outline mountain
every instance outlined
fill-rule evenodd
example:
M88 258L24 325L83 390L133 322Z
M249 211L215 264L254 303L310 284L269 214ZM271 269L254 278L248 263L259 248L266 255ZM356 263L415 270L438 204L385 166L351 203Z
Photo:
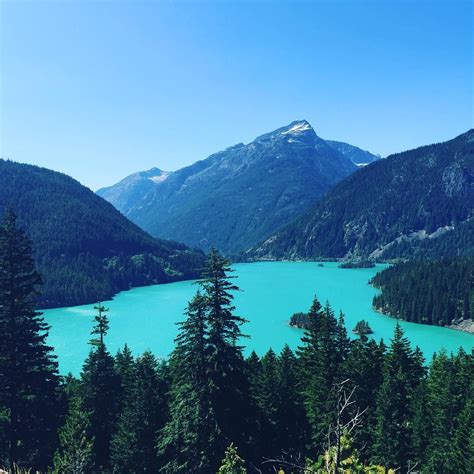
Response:
M175 239L206 250L213 246L228 254L238 253L251 247L307 210L336 183L357 169L350 159L339 152L318 136L307 121L300 120L259 137L249 144L238 144L187 167L166 175L165 179L157 179L154 170L130 176L114 186L99 190L98 194L111 202L127 217L154 236Z
M326 140L326 143L336 150L341 153L352 161L355 165L359 166L365 166L381 158L381 155L375 155L367 151L361 149L355 146L342 142L335 141L331 140Z
M141 200L155 189L156 185L162 182L172 174L155 167L147 171L138 172L128 176L115 185L110 187L99 190L97 194L113 204L119 210L126 214L126 209L128 209Z
M367 257L374 259L383 259L403 257L434 257L468 255L474 250L474 129L444 143L435 144L393 155L362 168L335 186L313 209L248 253L253 258L292 258L301 259Z
M37 265L43 277L41 307L49 307L88 303L108 298L117 292L130 287L178 280L198 276L203 264L204 255L175 242L156 240L121 215L113 206L73 179L63 174L35 166L0 160L0 216L6 208L10 208L17 214L19 226L24 229L33 241Z

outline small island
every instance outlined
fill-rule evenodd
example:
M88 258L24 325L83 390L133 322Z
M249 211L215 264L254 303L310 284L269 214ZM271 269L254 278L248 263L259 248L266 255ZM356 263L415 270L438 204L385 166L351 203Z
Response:
M372 261L368 260L350 260L352 261L347 261L340 264L338 268L347 268L351 269L356 268L371 268L375 267L375 265Z
M364 335L373 334L373 330L370 327L367 321L363 320L360 320L356 325L352 331L354 333L360 335L358 336Z
M301 329L306 329L309 325L309 314L301 312L300 312L293 314L290 319L289 324L291 327L295 327Z

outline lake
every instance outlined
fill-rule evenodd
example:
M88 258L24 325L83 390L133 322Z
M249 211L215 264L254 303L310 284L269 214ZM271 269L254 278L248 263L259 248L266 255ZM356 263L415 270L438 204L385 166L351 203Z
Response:
M366 318L374 332L373 337L388 342L392 335L396 320L372 311L371 302L376 290L368 284L368 280L385 266L379 264L376 268L360 269L341 269L336 262L325 262L323 268L312 262L259 262L234 265L237 285L243 290L235 294L236 312L250 321L241 328L251 338L244 341L247 354L254 348L260 356L271 347L278 352L287 342L294 350L299 344L302 331L288 326L288 321L293 312L308 311L315 293L322 302L329 301L337 313L341 310L345 313L345 319L349 334L359 320ZM118 294L113 300L104 303L109 308L110 330L106 338L107 347L113 354L126 343L136 355L150 349L156 356L167 357L173 349L177 330L176 322L183 320L183 310L198 288L194 281L167 284L136 288ZM44 310L45 321L51 325L48 342L53 346L58 357L61 374L71 372L77 376L90 349L88 342L95 312L92 305ZM428 359L436 351L444 348L449 351L457 351L460 346L469 352L474 345L474 335L450 329L412 323L400 322L412 343L419 346Z

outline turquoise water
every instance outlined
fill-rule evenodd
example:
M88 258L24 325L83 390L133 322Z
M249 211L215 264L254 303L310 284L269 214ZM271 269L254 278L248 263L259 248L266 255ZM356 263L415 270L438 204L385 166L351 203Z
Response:
M383 265L368 269L339 269L337 263L325 263L323 268L312 262L263 262L235 265L236 282L243 290L235 295L237 313L250 321L242 328L251 338L245 341L248 353L254 348L260 355L271 347L278 352L286 342L294 349L298 346L302 331L288 326L288 319L294 312L307 311L315 293L322 302L328 300L338 313L340 309L345 313L347 326L350 332L360 318L368 320L377 340L383 337L386 342L392 337L395 320L374 312L370 306L376 290L366 283ZM173 341L177 333L176 322L182 320L187 301L193 296L198 286L192 281L136 288L119 294L112 300L105 303L109 308L110 330L106 340L109 350L114 353L126 343L136 355L148 349L161 358L168 356L173 348ZM44 310L45 319L51 326L49 343L54 346L59 359L61 373L79 373L90 348L88 344L94 311L92 305ZM469 351L474 347L474 336L463 332L438 327L401 322L412 343L419 345L426 357L431 357L432 353L442 348L455 352L460 346Z

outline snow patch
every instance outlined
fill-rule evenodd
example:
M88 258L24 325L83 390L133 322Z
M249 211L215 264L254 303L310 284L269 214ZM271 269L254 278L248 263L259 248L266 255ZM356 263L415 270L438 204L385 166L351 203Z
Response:
M149 177L150 180L156 183L160 183L164 181L169 177L171 173L167 172L162 172L160 175Z
M298 123L285 132L282 132L282 135L293 134L298 134L312 129L308 122L300 122L302 123Z

